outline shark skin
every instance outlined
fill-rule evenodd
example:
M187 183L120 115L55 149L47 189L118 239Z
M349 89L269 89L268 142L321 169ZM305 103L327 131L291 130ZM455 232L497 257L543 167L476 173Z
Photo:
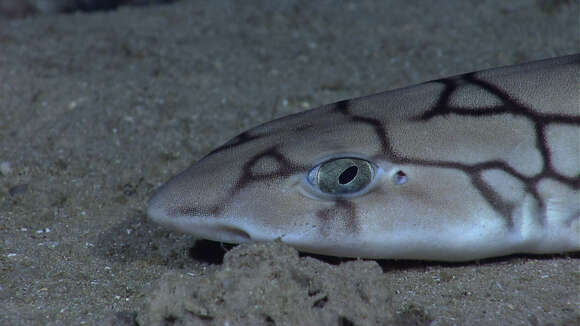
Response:
M148 218L158 224L205 239L230 243L279 240L304 252L336 256L382 259L411 259L449 261L466 261L518 253L540 254L580 251L580 53L517 65L485 70L423 83L418 85L339 102L271 121L244 132L218 148L160 187L148 203Z

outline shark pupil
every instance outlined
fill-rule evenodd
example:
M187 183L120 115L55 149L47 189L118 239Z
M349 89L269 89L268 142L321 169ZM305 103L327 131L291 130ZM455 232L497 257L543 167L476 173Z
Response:
M339 183L343 185L349 183L354 180L357 174L358 170L359 169L355 166L351 166L341 173L339 177Z

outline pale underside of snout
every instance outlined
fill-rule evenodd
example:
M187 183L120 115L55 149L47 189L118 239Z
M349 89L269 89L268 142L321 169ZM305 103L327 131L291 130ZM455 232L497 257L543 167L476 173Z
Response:
M580 228L579 219L573 220L572 225L558 229L551 228L548 232L536 226L527 226L528 230L507 230L503 223L481 223L477 225L447 227L444 232L415 229L398 230L394 232L362 232L357 236L321 235L319 231L320 226L316 225L293 232L288 232L282 229L275 230L265 229L262 225L240 222L248 219L237 216L231 217L199 216L168 216L165 210L151 205L148 211L151 220L172 230L186 233L202 239L235 244L248 242L281 241L303 252L324 255L357 258L386 259L412 259L434 261L467 261L519 253L538 254L571 252L580 250L580 239L577 235Z

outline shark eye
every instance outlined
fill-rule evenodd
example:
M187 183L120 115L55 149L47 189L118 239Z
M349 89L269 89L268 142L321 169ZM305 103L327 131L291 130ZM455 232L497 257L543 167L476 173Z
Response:
M345 195L359 192L368 186L372 182L375 172L374 166L368 161L356 158L339 158L324 162L317 166L309 172L308 179L311 184L318 187L324 193L335 195Z

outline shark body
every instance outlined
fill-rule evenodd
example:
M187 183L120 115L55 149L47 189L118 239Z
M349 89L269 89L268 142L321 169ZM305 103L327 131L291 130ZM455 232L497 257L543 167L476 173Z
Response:
M441 79L405 88L338 102L269 122L240 134L167 182L149 201L148 214L153 222L206 239L231 243L279 240L306 252L347 257L464 261L517 253L560 253L580 250L580 54L498 68Z

